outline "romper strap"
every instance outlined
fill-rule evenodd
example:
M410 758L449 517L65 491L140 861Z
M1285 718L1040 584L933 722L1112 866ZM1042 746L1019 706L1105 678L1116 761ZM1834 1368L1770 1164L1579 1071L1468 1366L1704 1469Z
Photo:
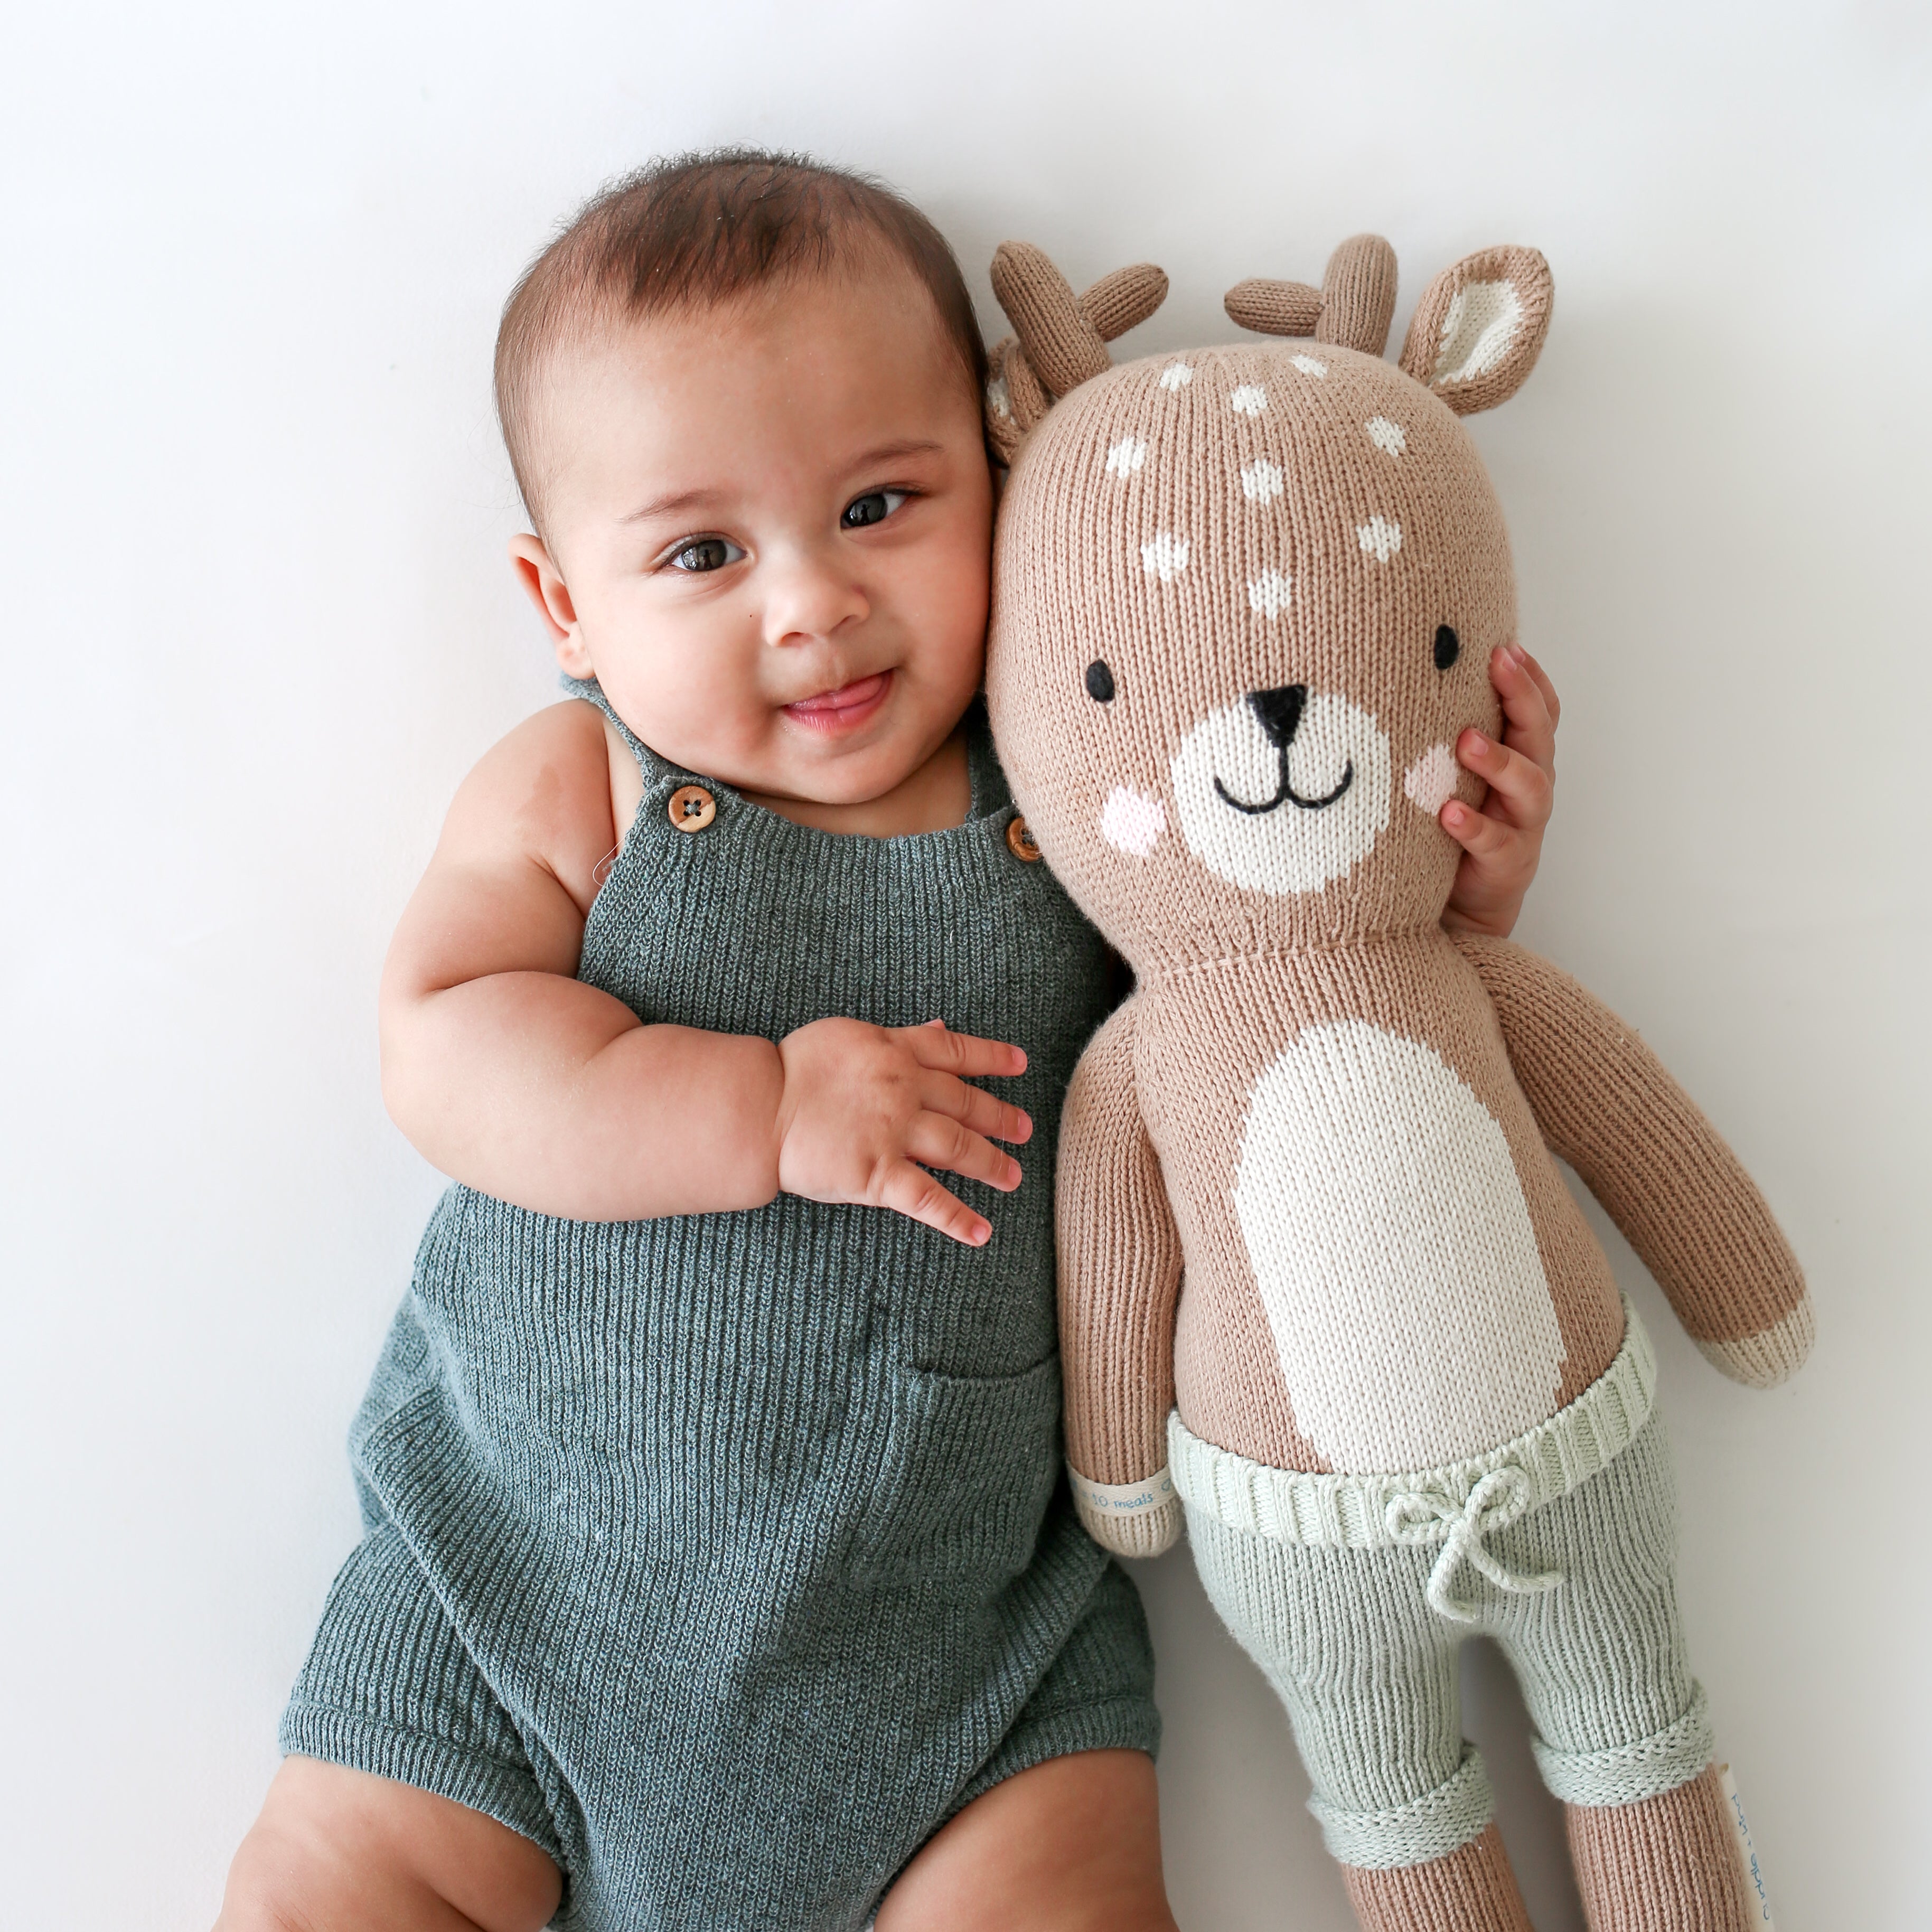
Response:
M566 674L560 677L560 685L568 696L590 702L614 726L638 764L647 790L657 779L676 770L638 737L615 710L596 679L578 680Z

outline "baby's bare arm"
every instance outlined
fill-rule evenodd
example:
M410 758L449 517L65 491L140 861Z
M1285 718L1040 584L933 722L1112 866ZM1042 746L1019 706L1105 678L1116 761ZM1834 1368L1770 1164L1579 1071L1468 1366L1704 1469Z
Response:
M574 978L599 864L616 843L604 727L592 707L574 701L554 707L521 725L484 758L459 790L429 868L400 922L384 972L381 1011L384 1097L397 1124L428 1159L457 1180L534 1210L579 1219L616 1220L756 1208L783 1190L896 1208L968 1242L984 1240L987 1226L916 1163L951 1168L1010 1190L1019 1171L986 1136L1022 1141L1030 1130L1024 1115L965 1082L1024 1067L1018 1049L932 1028L886 1029L830 1018L774 1041L640 1022L621 1001Z
M399 923L383 975L380 1006L384 1094L393 1118L428 1160L458 1180L522 1206L576 1218L615 1219L758 1205L776 1192L775 1122L782 1074L772 1042L644 1024L617 999L574 980L586 916L596 889L596 867L615 842L602 720L586 705L566 703L530 718L486 756L458 790L429 868Z

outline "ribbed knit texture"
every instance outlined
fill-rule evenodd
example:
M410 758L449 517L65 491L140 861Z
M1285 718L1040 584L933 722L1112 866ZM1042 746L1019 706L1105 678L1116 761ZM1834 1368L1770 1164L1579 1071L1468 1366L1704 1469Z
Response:
M1104 951L1042 865L1022 862L1005 838L1012 811L982 725L974 740L974 813L956 830L887 841L835 837L793 824L644 752L644 800L587 922L580 974L650 1020L774 1037L827 1013L902 1025L930 1018L1022 1045L1030 1067L1001 1088L1034 1117L1025 1182L1011 1197L956 1181L994 1228L976 1252L890 1213L782 1198L756 1212L595 1226L535 1215L458 1186L443 1198L351 1440L369 1535L339 1579L282 1730L285 1748L408 1780L484 1810L541 1843L566 1870L566 1924L585 1928L858 1927L901 1864L942 1820L991 1778L1075 1748L1154 1744L1150 1660L1136 1599L1078 1526L1060 1474L1059 1373L1054 1340L1052 1154L1065 1082L1107 1001ZM715 822L688 835L668 820L670 793L695 779L716 796Z
M1496 1827L1492 1823L1476 1838L1432 1867L1370 1870L1344 1867L1348 1896L1365 1932L1533 1932Z
M1188 1508L1190 1539L1210 1600L1282 1698L1315 1789L1310 1801L1332 1853L1346 1864L1376 1868L1414 1864L1443 1857L1472 1840L1490 1819L1493 1801L1478 1757L1462 1737L1456 1658L1468 1635L1492 1636L1511 1662L1536 1730L1535 1754L1546 1781L1566 1802L1623 1806L1661 1794L1696 1778L1711 1760L1712 1738L1704 1697L1690 1675L1674 1582L1675 1496L1667 1442L1654 1418L1616 1461L1576 1488L1486 1535L1486 1553L1519 1580L1558 1574L1560 1587L1522 1592L1496 1586L1466 1564L1448 1581L1472 1613L1459 1622L1431 1610L1426 1591L1437 1546L1330 1547L1289 1543L1232 1527L1195 1504Z
M1760 1922L1754 1904L1748 1898L1714 1766L1690 1783L1646 1802L1612 1808L1570 1808L1565 1815L1572 1856L1592 1932L1747 1932Z
M1625 1234L1693 1337L1732 1378L1768 1385L1793 1374L1808 1354L1813 1330L1804 1277L1785 1237L1735 1155L1634 1031L1568 976L1510 941L1462 934L1456 940L1494 1003L1517 1075L1552 1149L1571 1164Z
M1171 1409L1190 1453L1169 1472L1216 1606L1278 1682L1308 1756L1332 1850L1351 1863L1434 1871L1381 1892L1422 1924L1514 1924L1515 1906L1465 1853L1487 1820L1486 1785L1453 1721L1453 1652L1472 1622L1504 1637L1544 1733L1544 1774L1570 1802L1642 1803L1702 1770L1710 1736L1682 1658L1654 1423L1626 1446L1550 1425L1604 1382L1626 1338L1612 1270L1552 1156L1568 1154L1642 1253L1707 1356L1738 1379L1768 1384L1798 1366L1811 1338L1804 1281L1761 1196L1714 1129L1631 1033L1562 974L1505 943L1454 941L1440 925L1461 854L1438 814L1480 790L1456 758L1463 730L1500 731L1492 654L1516 639L1514 578L1502 511L1462 418L1511 397L1535 364L1552 312L1550 268L1534 250L1502 246L1463 257L1423 290L1396 367L1380 357L1396 293L1393 252L1362 236L1336 250L1321 286L1248 281L1228 296L1236 320L1306 340L1195 350L1110 367L1063 278L1037 249L1003 248L994 286L1014 325L987 424L1012 466L999 513L986 690L1014 794L1046 859L1137 974L1138 988L1082 1060L1066 1108L1058 1234L1068 1448L1096 1538L1138 1552L1174 1530L1157 1491Z

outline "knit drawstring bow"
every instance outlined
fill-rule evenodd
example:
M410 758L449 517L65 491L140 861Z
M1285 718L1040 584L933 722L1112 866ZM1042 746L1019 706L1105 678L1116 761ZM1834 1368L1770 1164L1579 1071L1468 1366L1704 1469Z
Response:
M1481 1477L1460 1506L1437 1490L1407 1492L1390 1499L1384 1516L1388 1533L1399 1543L1409 1546L1443 1546L1429 1576L1426 1594L1432 1609L1447 1618L1467 1624L1478 1622L1481 1606L1475 1602L1450 1598L1448 1587L1459 1564L1465 1560L1498 1588L1514 1594L1534 1594L1552 1589L1564 1580L1560 1570L1525 1576L1512 1571L1486 1548L1484 1538L1514 1523L1531 1505L1533 1490L1528 1475L1516 1464L1504 1464Z

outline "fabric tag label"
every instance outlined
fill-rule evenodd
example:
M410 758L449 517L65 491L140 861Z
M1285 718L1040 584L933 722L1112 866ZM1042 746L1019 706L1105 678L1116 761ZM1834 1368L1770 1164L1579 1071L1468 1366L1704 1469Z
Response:
M1763 1932L1775 1932L1763 1876L1730 1766L1726 1763L1718 1768L1725 1809L1745 1884L1747 1897L1752 1914L1752 1923L1763 1928Z
M1070 1481L1077 1498L1094 1511L1112 1514L1139 1514L1155 1508L1174 1498L1175 1492L1169 1472L1165 1467L1152 1476L1138 1483L1121 1485L1106 1485L1091 1481L1068 1466Z

